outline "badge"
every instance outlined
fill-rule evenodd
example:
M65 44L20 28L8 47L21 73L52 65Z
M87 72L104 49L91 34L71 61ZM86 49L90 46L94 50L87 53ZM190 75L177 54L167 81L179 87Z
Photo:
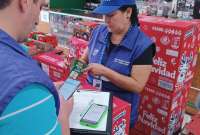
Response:
M97 88L99 90L101 90L102 86L102 80L98 78L94 78L93 81L93 86Z

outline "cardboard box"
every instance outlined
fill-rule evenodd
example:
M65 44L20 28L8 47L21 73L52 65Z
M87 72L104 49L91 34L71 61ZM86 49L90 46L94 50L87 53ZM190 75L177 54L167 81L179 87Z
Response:
M112 135L118 135L120 134L127 135L129 134L130 120L131 105L129 103L122 100L116 97L113 97L113 105L112 122Z
M183 117L185 110L185 106L188 88L189 90L190 86L189 83L182 88L182 89L178 91L173 93L157 87L155 87L151 85L146 85L142 93L141 102L140 101L139 112L138 121L153 130L153 129L161 134L166 135L171 135L178 130L181 126L183 121Z
M50 52L37 55L33 57L36 60L40 63L41 63L42 69L48 74L52 81L62 81L66 80L67 76L68 77L70 70L70 68L66 66L63 58L62 53L62 51L60 55L60 51L57 50L53 50L55 51Z
M38 32L32 32L28 35L28 39L29 38L39 41L47 43L51 45L52 45L53 49L54 48L58 45L58 41L56 37L57 36L52 35L48 33Z
M88 41L86 41L84 40L73 36L73 37L70 38L69 41L70 46L74 48L75 49L76 57L79 58L83 55L84 52L88 45Z
M144 16L140 18L140 26L143 31L152 38L152 39L156 44L156 55L153 61L152 75L150 78L149 83L150 83L166 90L171 91L178 90L182 88L185 83L190 82L193 77L197 59L197 51L198 47L196 43L197 43L197 37L196 35L197 31L196 24L192 23L188 21L183 21L158 17L159 18L153 17L144 17Z
M79 21L81 22L77 22L74 27L73 35L77 37L78 38L80 38L84 40L89 41L92 31L98 24L97 22L89 22Z
M48 52L54 50L53 46L47 43L39 41L32 39L28 39L25 43L24 41L24 46L25 44L28 48L28 52L31 56L46 52Z

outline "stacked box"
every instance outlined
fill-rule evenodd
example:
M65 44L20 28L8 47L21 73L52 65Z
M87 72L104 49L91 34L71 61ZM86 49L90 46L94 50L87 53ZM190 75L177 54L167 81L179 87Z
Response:
M27 39L27 41L23 43L23 44L27 46L28 50L28 52L31 56L36 55L40 53L48 52L54 50L53 46L47 43L39 41L32 39Z
M32 32L28 35L28 39L29 38L39 41L50 44L50 46L51 44L54 49L58 44L58 41L56 37L56 36L49 34L41 32Z
M152 72L146 85L142 93L142 95L139 110L138 124L142 124L144 129L148 127L152 130L147 134L154 134L171 135L178 130L181 126L183 120L183 116L185 108L187 94L190 87L192 78L193 78L197 59L197 27L195 24L188 21L183 21L163 18L159 17L156 20L156 17L146 17L142 16L144 17L140 17L140 24L141 28L147 35L151 37L156 44L156 54L153 60ZM141 130L139 125L139 128L136 130Z
M86 41L84 40L73 36L73 38L72 36L69 40L69 45L70 43L71 47L75 49L75 54L77 58L80 58L83 54L88 45L88 41Z
M92 21L94 22L89 22L79 21L81 22L77 22L75 25L73 33L75 37L76 36L78 38L80 38L84 40L89 41L92 31L98 24L99 23Z
M197 33L195 25L187 21L182 21L170 19L158 18L156 21L155 16L152 20L149 16L146 20L145 18L140 19L141 29L155 41L156 45L156 49L157 51L153 61L153 67L151 76L149 82L151 84L156 85L161 88L165 89L169 91L175 91L181 89L187 81L191 81L194 75L194 67L196 66L197 56L197 48L198 48L196 44L197 40L196 33Z
M65 65L64 58L65 57L62 51L55 50L51 52L50 52L37 55L33 57L36 60L40 63L41 63L42 69L48 74L52 81L62 81L66 80L66 79L68 76L70 72L70 67Z
M131 105L127 102L120 99L116 97L113 97L113 104L112 121L112 135L128 135L129 133L130 119Z

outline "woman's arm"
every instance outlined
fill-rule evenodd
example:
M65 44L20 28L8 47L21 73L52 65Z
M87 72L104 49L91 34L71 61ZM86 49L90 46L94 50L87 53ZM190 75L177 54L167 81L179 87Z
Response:
M105 77L108 79L117 86L128 91L132 92L136 92L138 93L142 91L146 83L151 72L152 65L133 65L132 70L131 77L123 75L104 66L100 64L97 64L93 63L89 65L89 67L85 70L87 70L92 74L95 76L96 76L100 75Z

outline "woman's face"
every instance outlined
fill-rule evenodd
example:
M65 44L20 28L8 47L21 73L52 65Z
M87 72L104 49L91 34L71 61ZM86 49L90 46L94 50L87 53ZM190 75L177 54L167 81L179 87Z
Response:
M130 12L128 15L127 11L121 12L123 11L118 10L110 14L104 16L105 18L105 22L107 25L110 32L115 33L116 33L116 34L121 32L125 29L127 28L125 27L129 27L130 21L130 14L129 16Z

